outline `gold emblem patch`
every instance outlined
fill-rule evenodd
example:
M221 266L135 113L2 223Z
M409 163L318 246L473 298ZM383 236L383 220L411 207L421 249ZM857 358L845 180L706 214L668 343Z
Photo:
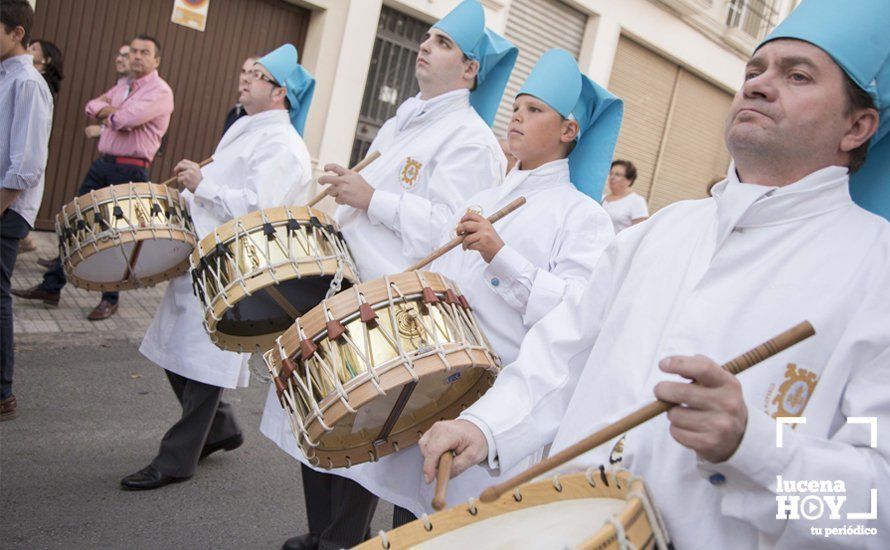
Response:
M400 179L402 187L407 190L412 189L415 185L419 176L423 164L411 158L412 157L407 157L400 173Z
M798 367L794 364L788 364L784 379L771 403L773 410L771 416L775 418L780 417L797 417L802 414L807 403L815 388L818 378L816 373Z

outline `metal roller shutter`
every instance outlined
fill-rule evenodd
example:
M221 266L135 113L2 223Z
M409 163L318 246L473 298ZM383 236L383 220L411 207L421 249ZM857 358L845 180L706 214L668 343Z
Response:
M614 157L632 161L638 167L638 177L633 189L648 199L650 212L654 212L666 205L679 200L705 197L707 184L716 176L724 174L730 160L723 141L724 120L732 100L732 95L628 38L621 36L610 82L610 90L624 99L625 107L623 123Z
M676 65L625 37L621 37L617 51L609 86L610 91L624 100L624 115L614 158L630 160L637 166L638 176L633 189L642 196L648 197L669 112L678 69Z
M729 155L724 143L724 121L732 100L730 95L691 73L681 69L673 111L649 200L650 210L655 211L675 201L706 197L707 184L716 176L724 176L729 162Z
M513 0L509 7L505 35L520 49L517 61L507 86L498 111L493 128L498 139L505 137L512 110L512 104L516 94L542 53L552 48L558 47L567 50L577 59L580 51L587 22L587 15L555 0Z

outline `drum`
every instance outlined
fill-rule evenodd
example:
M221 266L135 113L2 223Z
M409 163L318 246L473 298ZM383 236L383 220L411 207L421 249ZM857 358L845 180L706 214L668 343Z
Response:
M378 536L356 547L363 550L398 549L406 548L441 549L467 548L480 549L547 548L570 548L606 550L657 548L667 549L670 543L662 521L641 479L633 477L626 471L614 473L592 468L586 472L554 477L525 485L491 503L476 502L473 498L466 504L426 516L388 532L381 531Z
M189 264L188 258L195 246L196 239L190 218L178 191L164 185L149 183L126 183L103 188L78 197L64 207L56 217L56 231L59 238L60 257L68 280L76 286L90 290L124 290L153 285L172 278L187 271Z
M323 468L346 467L380 458L417 442L422 433L438 420L455 418L463 409L476 401L492 385L500 363L478 326L470 306L452 282L436 273L416 271L392 275L358 285L322 302L298 320L277 341L275 347L265 354L280 400L291 421L298 444L312 463Z
M221 225L201 240L191 257L191 269L194 290L203 308L205 326L215 344L225 350L265 352L273 347L276 338L292 324L295 319L316 305L323 299L357 282L354 263L336 224L321 211L306 207L288 206L256 211Z

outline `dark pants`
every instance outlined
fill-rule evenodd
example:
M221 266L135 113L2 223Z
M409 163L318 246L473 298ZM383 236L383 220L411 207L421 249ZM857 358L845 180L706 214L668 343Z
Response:
M92 163L87 174L77 192L77 197L111 185L132 182L145 182L149 181L147 168L117 163L103 155ZM67 282L60 258L56 258L53 267L44 273L43 281L39 286L44 290L54 292L60 292ZM103 292L102 298L113 304L118 302L119 292Z
M399 506L395 505L393 512L393 527L394 529L411 522L416 520L418 516L416 516L408 510Z
M4 399L12 395L12 388L14 365L13 337L14 337L11 289L11 278L16 262L20 239L27 235L30 227L23 217L11 209L7 209L0 217L0 399Z
M169 371L165 371L169 381L182 407L182 416L167 432L162 439L158 454L152 462L153 466L163 474L174 477L191 477L194 473L202 450L206 443L214 444L240 433L240 428L234 416L231 406L221 400L223 388L192 380Z
M319 550L335 549L352 547L370 538L370 526L378 501L377 497L353 480L330 474L318 472L302 464L302 478L310 533L318 535L320 539Z

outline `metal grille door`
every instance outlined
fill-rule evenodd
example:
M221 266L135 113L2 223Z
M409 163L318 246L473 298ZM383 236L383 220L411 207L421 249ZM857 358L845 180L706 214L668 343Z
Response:
M415 62L421 40L430 27L429 23L410 17L387 6L383 6L378 24L378 28L369 69L367 81L351 156L350 165L354 165L365 155L377 133L385 121L394 116L398 106L407 98L416 95L419 90L414 74Z

